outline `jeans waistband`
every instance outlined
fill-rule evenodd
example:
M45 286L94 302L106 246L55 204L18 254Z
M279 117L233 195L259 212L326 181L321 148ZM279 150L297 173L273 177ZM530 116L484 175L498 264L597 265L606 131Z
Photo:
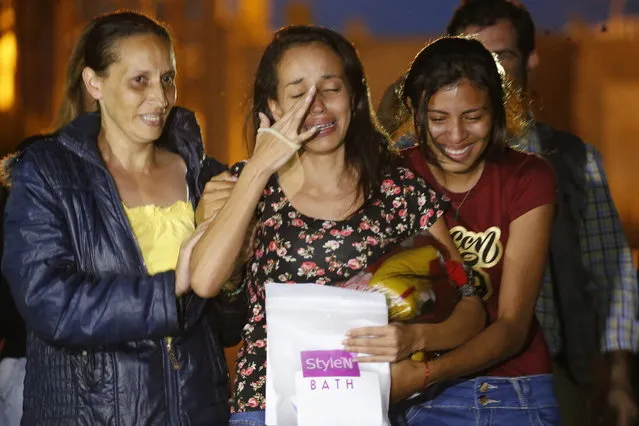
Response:
M416 397L406 401L408 406L419 404L432 407L452 407L481 409L486 408L544 408L557 406L552 375L537 375L533 376L511 377L500 377L484 376L466 380L457 380L433 385Z

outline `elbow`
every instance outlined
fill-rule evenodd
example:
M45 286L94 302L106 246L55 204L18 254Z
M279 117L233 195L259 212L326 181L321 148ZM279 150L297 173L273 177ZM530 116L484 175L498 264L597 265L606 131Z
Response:
M529 323L527 327L514 323L507 322L503 325L506 325L506 341L504 358L508 358L517 355L523 350L530 335Z
M487 317L487 313L483 303L479 296L471 296L469 297L464 297L459 303L465 306L465 313L466 321L464 321L463 334L463 340L460 344L472 339L484 330L486 326Z
M195 265L191 264L191 275L190 280L191 288L196 295L202 298L213 298L218 294L225 280L221 274L216 274L214 270L220 268L214 268L204 267L200 265Z
M488 315L484 305L480 297L478 296L471 296L469 302L472 303L473 315L474 320L468 331L472 334L470 337L474 337L480 333L485 329L487 323Z
M25 323L27 329L32 331L38 338L49 343L64 346L74 346L78 344L73 333L69 333L70 330L63 327L57 319L59 316L47 309L38 309L33 310L33 315L31 310L23 316Z

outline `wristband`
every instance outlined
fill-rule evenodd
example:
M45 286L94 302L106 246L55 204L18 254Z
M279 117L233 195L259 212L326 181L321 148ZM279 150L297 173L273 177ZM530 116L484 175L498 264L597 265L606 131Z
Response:
M444 266L448 275L450 281L454 284L456 288L460 288L466 285L472 285L473 280L474 276L474 272L472 268L460 262L450 259L446 259L444 262Z
M276 137L280 140L296 150L300 148L301 146L293 141L292 141L282 134L282 133L275 129L271 128L259 128L257 131L258 134L263 133L269 133Z
M424 361L425 370L424 377L424 388L426 388L429 384L429 380L431 373L429 366L427 361Z

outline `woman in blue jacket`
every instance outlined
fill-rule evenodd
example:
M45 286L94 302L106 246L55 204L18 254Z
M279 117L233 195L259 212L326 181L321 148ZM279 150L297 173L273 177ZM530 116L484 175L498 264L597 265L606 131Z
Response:
M164 27L141 14L122 12L94 18L81 36L71 60L65 111L71 118L85 108L87 98L96 100L98 112L80 115L53 135L31 138L9 164L11 189L5 212L3 271L28 329L23 425L225 425L228 419L228 392L227 373L217 325L205 312L206 302L191 291L188 267L191 251L203 229L194 230L194 208L200 198L203 150L199 127L192 112L175 107L175 62L170 35ZM207 175L217 174L225 168L209 160Z

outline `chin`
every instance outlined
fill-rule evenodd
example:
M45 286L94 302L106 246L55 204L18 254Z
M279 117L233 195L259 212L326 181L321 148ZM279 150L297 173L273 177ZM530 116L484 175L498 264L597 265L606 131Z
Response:
M333 153L338 150L344 145L342 142L336 141L332 138L322 138L318 139L314 139L304 145L304 150L309 153L317 154L321 155L325 155Z
M146 128L148 129L144 129L144 131L140 132L140 138L143 139L147 139L153 141L154 141L160 138L161 134L162 134L163 128Z

